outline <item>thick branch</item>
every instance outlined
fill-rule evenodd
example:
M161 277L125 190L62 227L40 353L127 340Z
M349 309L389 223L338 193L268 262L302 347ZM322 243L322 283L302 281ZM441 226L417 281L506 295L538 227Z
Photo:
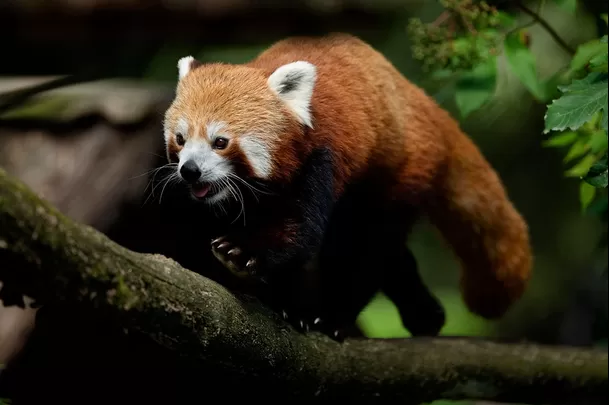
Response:
M59 300L89 309L92 317L103 310L119 320L125 329L148 336L162 349L168 349L201 369L214 370L226 375L245 376L266 391L266 399L280 386L284 393L307 399L320 399L339 396L343 399L400 400L413 403L443 399L473 399L534 404L604 402L607 398L607 352L573 348L544 347L526 344L502 344L459 338L379 340L349 340L341 345L317 334L304 335L295 331L255 301L238 298L216 283L182 268L173 261L160 256L139 254L120 247L95 230L69 220L36 196L25 186L0 171L0 254L27 261L28 265L8 266L5 261L0 268L0 279L9 288L48 302ZM215 385L207 379L205 386L206 397Z
M47 81L33 86L4 93L0 93L0 117L7 111L19 106L31 98L41 93L63 87L86 82L96 80L102 77L92 74L85 74L81 75L76 75L64 76Z

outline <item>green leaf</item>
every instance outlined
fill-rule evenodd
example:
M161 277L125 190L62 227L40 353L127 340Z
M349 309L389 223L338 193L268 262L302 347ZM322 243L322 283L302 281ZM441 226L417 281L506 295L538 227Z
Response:
M607 55L608 47L607 43L602 41L602 39L594 39L594 40L587 42L583 44L578 47L576 53L573 57L570 64L570 69L573 71L578 71L586 67L588 63L595 58L602 55Z
M578 138L577 132L571 131L567 131L562 133L559 133L551 137L547 140L543 142L543 146L550 147L561 147L569 145L576 141Z
M578 137L578 139L571 147L567 153L563 160L564 163L567 163L586 154L590 149L590 147L584 138Z
M566 177L577 178L581 178L587 174L594 163L596 162L597 158L593 155L587 155L581 159L578 163L564 173Z
M606 13L604 13L600 15L600 18L607 24L609 24L608 19L608 14Z
M605 47L603 52L600 53L594 57L590 61L590 70L594 71L599 72L607 73L608 69L608 54L607 35L603 36L599 42Z
M455 100L462 117L465 118L473 112L481 107L491 98L495 91L497 78L496 63L496 58L492 58L487 62L479 65L471 71L465 73L461 75L456 84Z
M596 57L590 61L590 70L594 72L598 72L607 73L608 71L608 55L606 52L604 55L600 55Z
M522 40L519 32L514 32L506 36L504 43L504 51L509 66L512 71L532 94L536 98L540 100L544 98L544 89L538 77L535 57L531 51Z
M583 180L589 184L597 188L607 188L608 184L608 164L607 153L600 160L592 165L588 173L584 176Z
M579 192L581 208L584 213L588 207L594 199L595 195L596 197L597 190L595 187L583 181L580 185L580 194Z
M608 76L604 73L591 73L586 78L575 81L570 86L562 86L558 88L564 93L560 98L554 100L548 107L545 117L545 128L544 133L551 131L562 131L568 128L572 130L576 130L593 118L598 111L604 111L601 121L602 126L607 132L608 92Z
M597 154L604 151L608 150L608 138L607 133L603 130L596 130L590 134L590 138L588 143L590 147L591 152Z
M575 13L577 10L577 0L554 0L554 4L555 3L560 7L566 11L567 11L571 13Z

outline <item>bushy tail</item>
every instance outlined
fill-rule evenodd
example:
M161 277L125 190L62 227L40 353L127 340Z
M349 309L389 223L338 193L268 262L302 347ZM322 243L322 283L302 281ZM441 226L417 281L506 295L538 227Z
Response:
M462 264L461 287L464 301L471 311L487 319L500 318L523 293L529 281L532 264L532 258L527 224L511 203L498 176L470 139L464 135L453 139L454 155L450 157L447 175L438 194L438 199L428 213L433 224L437 227L459 258Z

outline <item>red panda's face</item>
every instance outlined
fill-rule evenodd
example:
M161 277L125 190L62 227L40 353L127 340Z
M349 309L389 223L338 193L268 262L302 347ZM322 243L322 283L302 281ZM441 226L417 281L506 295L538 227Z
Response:
M272 180L281 163L277 152L290 141L289 129L296 125L312 125L308 109L315 77L315 68L304 61L284 65L267 78L262 72L252 68L217 64L203 65L191 58L182 58L178 64L180 72L176 96L165 117L165 136L167 155L170 162L176 163L179 177L190 186L194 197L211 204L239 195L238 188L250 179Z

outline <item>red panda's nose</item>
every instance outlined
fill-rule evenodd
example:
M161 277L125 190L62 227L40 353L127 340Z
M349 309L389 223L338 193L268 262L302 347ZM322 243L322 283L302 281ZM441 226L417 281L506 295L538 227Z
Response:
M180 175L186 182L190 183L194 183L199 180L202 173L197 164L192 160L187 160L182 166L180 170Z

